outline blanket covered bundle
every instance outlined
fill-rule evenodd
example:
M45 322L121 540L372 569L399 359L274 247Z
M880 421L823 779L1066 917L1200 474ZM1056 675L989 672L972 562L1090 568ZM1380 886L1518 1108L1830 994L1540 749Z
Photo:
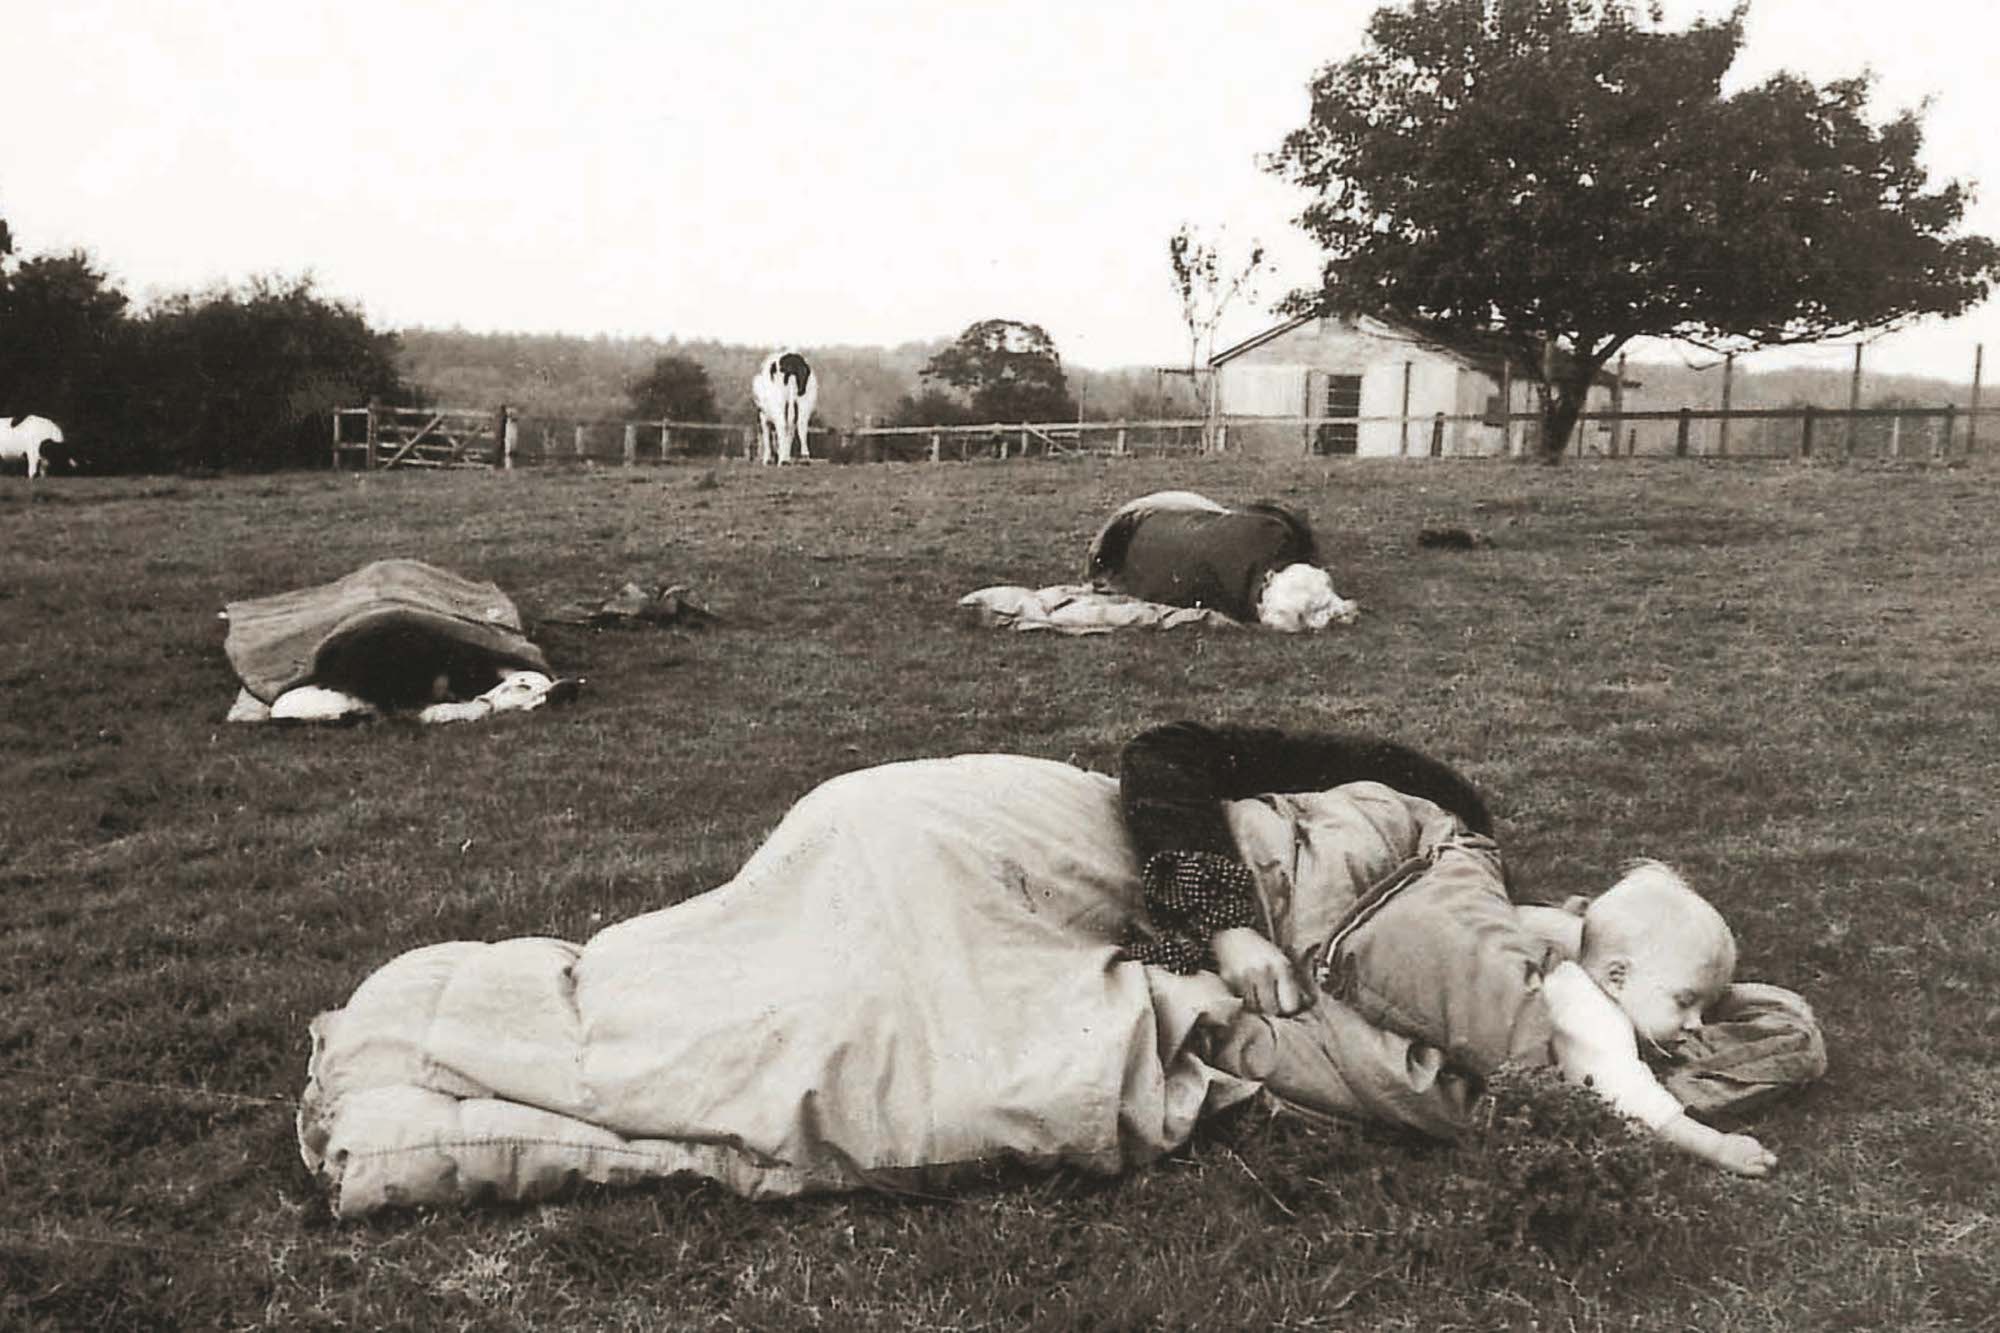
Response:
M1231 507L1188 491L1161 491L1128 501L1110 516L1091 540L1084 573L1094 586L1147 601L1176 606L1211 608L1237 621L1287 632L1318 630L1355 621L1359 608L1335 592L1329 573L1319 565L1318 544L1306 517L1274 502L1262 501Z
M417 560L389 559L374 562L330 583L228 604L223 613L228 628L223 649L243 686L230 720L343 717L454 702L485 702L488 712L534 706L559 689L541 649L528 639L516 605L493 583L472 580Z
M392 1205L549 1197L574 1184L694 1174L753 1198L855 1188L935 1188L996 1161L1121 1172L1185 1143L1201 1116L1263 1092L1309 1113L1370 1119L1449 1136L1465 1126L1480 1084L1460 1052L1394 1031L1332 993L1292 1018L1251 1015L1213 973L1180 976L1125 959L1116 947L1142 901L1115 780L1050 760L976 754L863 769L832 780L800 800L729 884L606 929L582 945L544 938L436 944L389 960L341 1008L318 1016L297 1127L302 1155L344 1218ZM1397 913L1364 913L1372 887L1407 879L1504 901L1495 851L1433 803L1360 782L1325 792L1229 802L1226 817L1254 875L1268 933L1307 970L1339 940L1360 959L1396 956ZM1510 1032L1527 989L1525 942L1495 926L1479 949L1431 948L1443 1011L1476 1033ZM1767 1009L1736 1014L1752 1028L1721 1031L1709 1068L1727 1097L1778 1085L1799 1040L1796 1018ZM1466 920L1499 920L1483 903Z
M363 983L343 1009L320 1016L299 1123L302 1152L347 1217L390 1203L543 1196L573 1182L692 1173L752 1197L858 1187L938 1184L959 1167L1012 1159L1114 1173L1184 1142L1201 1112L1251 1096L1256 1086L1207 1064L1196 1031L1223 1026L1239 1006L1214 977L1177 977L1118 960L1116 942L1139 894L1136 866L1119 832L1115 781L1059 763L1008 756L970 756L869 769L830 781L799 802L733 881L707 894L608 928L582 946L546 939L436 945L395 959Z
M1116 944L1140 903L1139 878L1112 779L1049 760L975 754L869 768L831 780L800 801L733 880L712 892L606 929L582 946L546 939L436 944L393 959L312 1026L313 1052L298 1121L302 1154L345 1217L391 1204L545 1197L573 1183L693 1173L752 1197L870 1186L937 1186L966 1166L1011 1160L1115 1173L1183 1144L1201 1115L1253 1095L1266 1083L1317 1112L1377 1118L1448 1132L1470 1093L1440 1078L1436 1056L1330 1002L1294 1020L1254 1019L1212 973L1180 976L1122 958ZM1306 798L1235 804L1272 883L1301 869L1306 878L1271 897L1289 938L1322 933L1363 886L1412 854L1415 829L1452 825L1436 807L1374 787L1356 808L1344 789L1322 796L1323 817L1303 816L1317 859L1292 856Z
M1125 629L1258 626L1292 634L1354 623L1360 607L1336 593L1328 572L1318 565L1317 543L1305 518L1275 503L1259 501L1232 509L1189 491L1160 491L1124 503L1102 524L1087 548L1083 583L1030 587L1006 584L977 589L958 601L960 612L982 626L1087 636Z

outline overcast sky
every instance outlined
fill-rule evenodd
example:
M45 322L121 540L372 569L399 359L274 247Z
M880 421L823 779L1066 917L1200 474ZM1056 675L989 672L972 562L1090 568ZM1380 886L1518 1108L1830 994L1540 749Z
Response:
M0 208L24 253L85 249L135 299L267 274L313 273L325 294L356 304L378 325L717 339L759 345L872 344L951 336L981 317L1021 318L1047 327L1067 361L1096 366L1184 362L1186 345L1166 259L1166 238L1187 221L1239 248L1261 238L1281 267L1222 329L1224 343L1268 323L1268 303L1315 274L1315 253L1290 221L1302 200L1256 165L1307 114L1306 85L1318 66L1353 53L1373 4L1363 0L878 0L874 3L348 0L333 4L254 0L8 0L0 26ZM2000 151L1985 7L1934 0L1754 0L1741 78L1789 67L1819 80L1873 69L1883 112L1930 99L1926 160L1933 174L1983 183L1968 226L2000 236ZM2000 344L2000 309L1882 339L1867 353L1870 367L1969 375L1974 343ZM1670 18L1726 12L1723 0L1668 0ZM1851 345L1812 358L1845 365Z

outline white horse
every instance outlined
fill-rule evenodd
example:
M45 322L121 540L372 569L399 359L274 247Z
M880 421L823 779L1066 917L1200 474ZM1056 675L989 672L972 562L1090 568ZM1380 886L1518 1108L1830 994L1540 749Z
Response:
M28 478L47 474L48 464L42 452L46 445L63 443L65 437L59 426L48 418L36 414L18 418L0 417L0 460L9 461L20 459L26 461Z
M804 357L795 351L785 350L768 355L752 382L752 395L759 414L759 462L783 464L790 462L795 440L801 457L809 459L808 435L809 421L817 401L819 381Z

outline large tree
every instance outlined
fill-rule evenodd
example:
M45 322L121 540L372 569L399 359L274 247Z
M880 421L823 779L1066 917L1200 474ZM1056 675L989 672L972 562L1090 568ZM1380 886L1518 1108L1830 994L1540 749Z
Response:
M1291 297L1293 310L1387 311L1457 332L1497 329L1522 364L1542 369L1543 445L1552 459L1565 447L1595 374L1636 336L1672 337L1723 350L1812 341L1892 326L1923 314L1955 315L1984 298L2000 270L2000 249L1987 237L1954 235L1969 197L1959 182L1931 183L1919 163L1920 115L1906 110L1879 126L1870 119L1866 77L1818 84L1784 73L1725 97L1720 86L1741 45L1747 8L1676 31L1613 0L1415 0L1374 12L1362 51L1316 75L1308 124L1288 135L1269 167L1316 195L1298 219L1327 252L1320 287Z
M973 418L990 422L1048 422L1074 419L1077 405L1069 393L1060 358L1050 336L1038 325L1003 319L988 319L968 326L951 345L931 357L921 372L921 378L940 381L967 393Z

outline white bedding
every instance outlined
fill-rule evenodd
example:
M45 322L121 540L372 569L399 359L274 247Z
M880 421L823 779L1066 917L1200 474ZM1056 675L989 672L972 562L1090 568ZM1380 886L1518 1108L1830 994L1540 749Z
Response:
M1016 756L976 755L884 766L833 779L800 801L732 882L692 900L609 927L582 946L543 938L437 944L389 961L341 1009L319 1016L298 1124L302 1154L345 1217L393 1203L544 1197L579 1178L604 1182L692 1172L752 1197L864 1186L936 1185L962 1165L1008 1159L1114 1173L1183 1143L1200 1115L1252 1095L1260 1084L1222 1071L1203 1058L1241 1006L1212 975L1177 976L1121 959L1115 945L1138 899L1137 872L1118 817L1116 781L1060 763Z
M1122 629L1171 629L1194 625L1241 629L1242 623L1212 608L1171 606L1081 584L1032 588L1016 585L997 585L968 593L957 602L960 611L985 626L1026 631L1040 630L1072 635L1100 634Z

